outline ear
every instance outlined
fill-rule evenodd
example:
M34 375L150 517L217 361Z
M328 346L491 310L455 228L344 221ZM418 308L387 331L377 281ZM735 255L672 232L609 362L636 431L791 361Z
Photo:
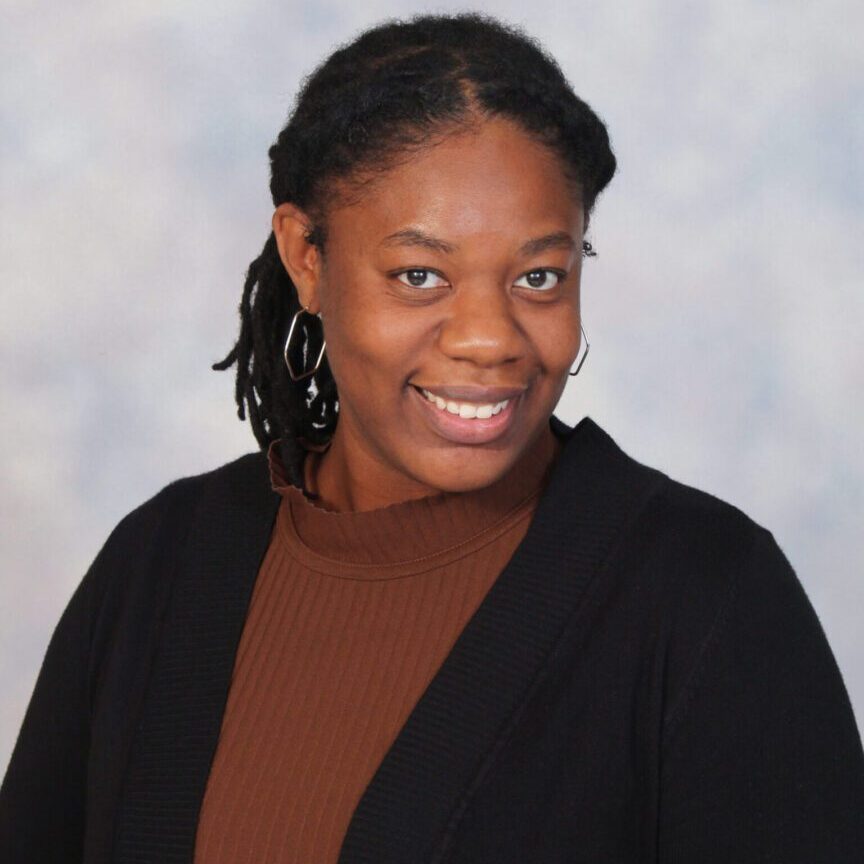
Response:
M307 239L314 226L311 219L301 210L291 203L285 203L278 206L273 214L272 225L281 261L297 290L301 304L312 314L320 312L319 287L321 279L321 250Z

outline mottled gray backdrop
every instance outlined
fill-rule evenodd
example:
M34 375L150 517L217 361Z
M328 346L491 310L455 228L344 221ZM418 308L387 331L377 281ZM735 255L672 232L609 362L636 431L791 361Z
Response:
M608 123L621 169L596 210L591 237L600 257L586 264L582 305L592 353L558 408L565 421L590 414L634 457L730 501L772 530L795 567L829 637L858 714L864 719L864 587L861 564L864 485L862 329L864 325L864 217L862 175L864 132L864 5L851 0L579 3L503 0L480 7L528 28L557 55L576 89ZM285 119L299 80L332 48L375 20L426 6L410 2L258 2L254 0L125 0L119 3L2 0L0 140L2 159L0 246L0 485L0 771L4 768L52 628L80 577L117 520L177 476L209 469L255 446L250 432L234 417L231 376L208 369L231 345L244 270L269 233L267 148Z

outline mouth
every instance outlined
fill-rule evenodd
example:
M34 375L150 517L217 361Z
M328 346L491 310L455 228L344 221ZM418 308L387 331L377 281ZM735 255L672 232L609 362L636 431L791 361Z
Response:
M505 434L513 423L517 406L525 388L425 387L412 385L413 390L428 422L437 434L451 442L465 444L483 444L492 442Z

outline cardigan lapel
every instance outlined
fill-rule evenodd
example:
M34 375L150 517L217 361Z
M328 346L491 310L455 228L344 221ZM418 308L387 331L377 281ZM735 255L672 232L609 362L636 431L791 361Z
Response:
M214 472L205 481L180 560L163 629L164 637L151 674L146 700L132 744L115 835L113 862L191 864L198 817L219 734L237 649L257 572L269 541L280 499L270 488L266 458L260 453L244 457Z
M573 430L552 417L553 429L568 439L526 536L469 621L380 764L352 816L339 856L339 864L440 863L474 786L494 759L496 749L592 577L607 555L613 539L644 502L662 475L629 459L599 426L587 417ZM198 818L227 700L235 657L258 569L266 551L280 499L270 488L265 458L256 453L215 472L204 488L181 562L163 631L165 637L151 675L146 702L135 733L115 832L114 861L192 864Z
M553 417L553 428L568 439L524 540L478 607L387 752L354 811L339 855L339 864L435 864L442 861L473 789L495 758L497 742L501 741L582 596L588 583L608 555L612 542L665 476L630 459L596 423L587 417L572 430Z

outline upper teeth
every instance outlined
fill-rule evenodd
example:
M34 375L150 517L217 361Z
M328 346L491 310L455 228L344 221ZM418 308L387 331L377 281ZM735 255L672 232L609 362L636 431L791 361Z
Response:
M441 410L445 410L462 418L468 418L487 419L503 410L510 400L506 399L500 402L483 404L450 400L437 396L422 388L421 393Z

